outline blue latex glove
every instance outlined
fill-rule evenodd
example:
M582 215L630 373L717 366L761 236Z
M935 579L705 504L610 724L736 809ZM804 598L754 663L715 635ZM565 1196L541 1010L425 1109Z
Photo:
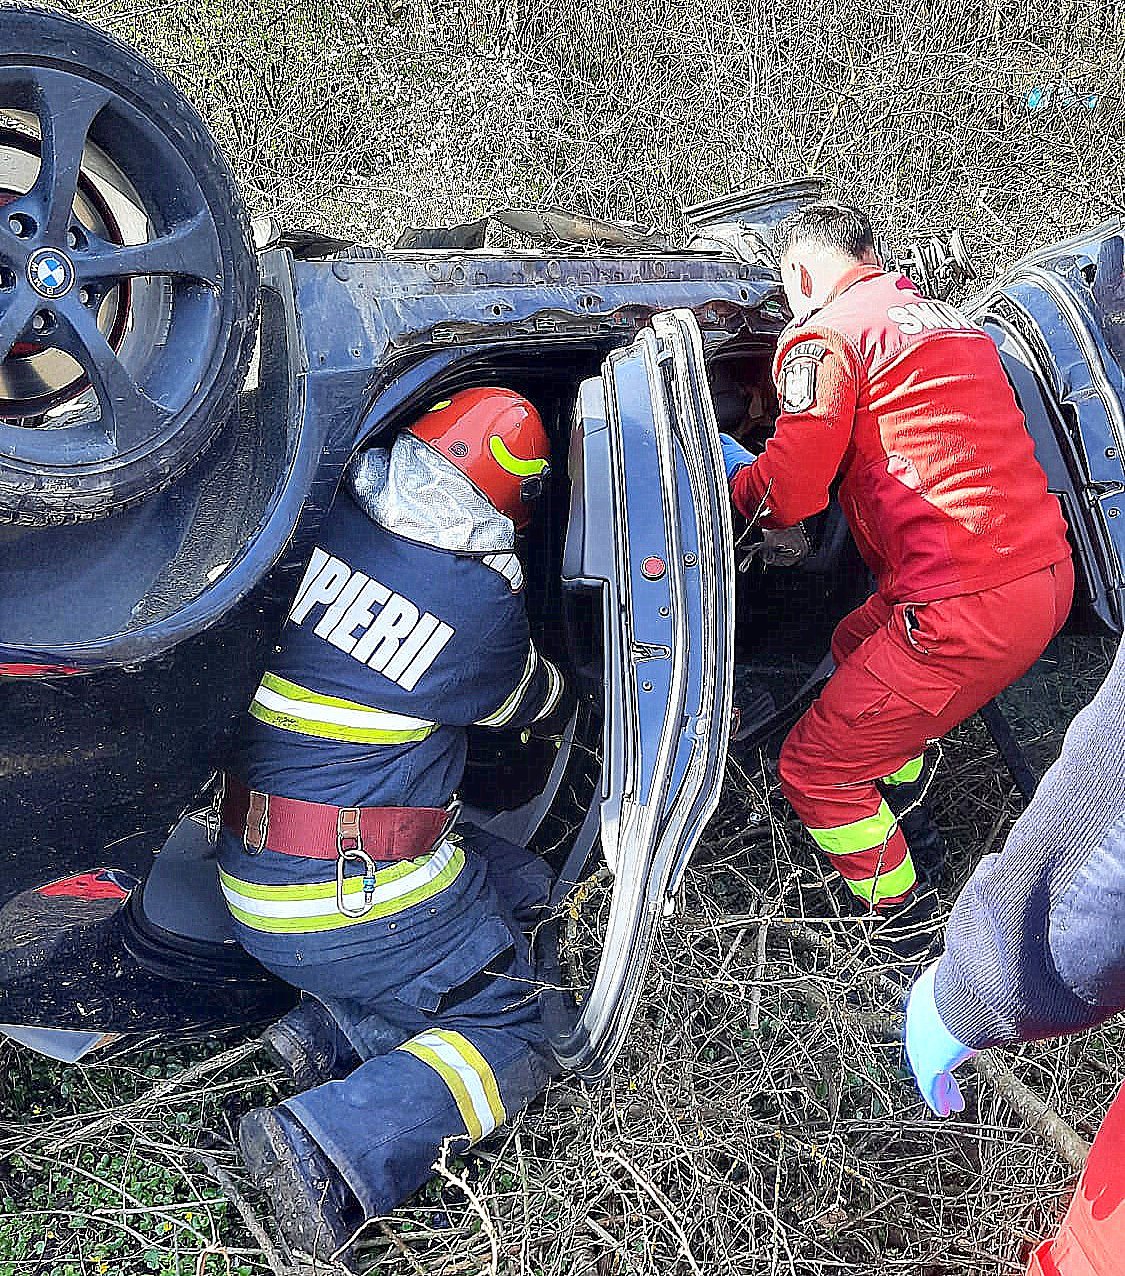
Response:
M979 1053L964 1045L951 1034L943 1022L935 1004L934 987L938 963L934 961L916 981L909 996L906 1015L905 1044L907 1060L923 1099L935 1114L942 1117L964 1110L964 1099L953 1073L957 1067Z
M725 471L728 483L732 480L737 470L751 463L756 459L754 454L732 437L720 432L720 436Z

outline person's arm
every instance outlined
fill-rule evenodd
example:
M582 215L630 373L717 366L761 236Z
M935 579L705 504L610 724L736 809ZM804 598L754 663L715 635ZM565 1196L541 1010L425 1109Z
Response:
M565 681L562 674L554 663L539 653L533 641L528 637L524 665L518 681L494 711L478 720L474 726L510 730L529 726L535 733L549 735L563 729L573 709L573 701L567 696Z
M775 365L775 377L781 410L774 433L759 457L735 470L731 479L732 502L742 514L768 528L786 528L826 508L832 484L852 437L861 371L859 360L848 343L836 333L802 330L782 339Z
M942 1116L959 1105L955 1081L943 1112L942 1087L948 1088L953 1068L977 1050L1082 1031L1102 1022L1125 1007L1125 752L1120 741L1125 714L1125 643L1121 644L1106 683L1068 729L1061 754L1012 831L1001 853L983 858L957 900L947 926L945 953L915 984L908 1007L906 1052L926 1101Z

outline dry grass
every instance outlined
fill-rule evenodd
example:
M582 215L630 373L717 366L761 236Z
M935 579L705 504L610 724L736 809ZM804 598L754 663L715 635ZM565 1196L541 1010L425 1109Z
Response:
M389 241L404 223L470 218L501 202L560 204L679 229L682 205L740 187L819 172L839 192L873 207L893 239L960 225L988 269L1125 205L1120 146L1125 130L1125 20L1112 0L970 0L831 0L824 4L759 0L686 0L662 7L630 0L583 6L465 0L441 5L425 0L256 1L184 0L177 4L106 0L74 6L135 43L173 76L202 108L231 158L253 208L327 229ZM1057 86L1044 109L1028 110L1028 93Z
M255 213L389 243L403 226L470 218L501 202L557 204L681 229L681 207L729 189L818 172L838 194L872 206L893 241L960 225L986 271L1125 206L1125 19L1112 0L970 0L686 1L662 8L621 0L599 6L551 7L516 0L259 2L81 3L72 10L107 25L158 62L201 107L228 152ZM380 1271L413 1276L495 1272L605 1276L687 1273L999 1276L1020 1271L1020 1252L1056 1218L1072 1172L994 1093L970 1080L966 1117L943 1125L928 1119L886 1031L894 976L857 928L833 918L815 859L773 791L769 769L749 757L730 767L724 804L685 890L682 918L663 933L651 987L632 1042L608 1082L596 1090L565 1083L469 1165L466 1192L446 1178L386 1223L369 1250ZM276 1092L260 1058L234 1040L175 1050L153 1044L88 1068L53 1068L6 1049L0 1107L0 1274L262 1273L284 1267L241 1214L265 1211L240 1181L231 1138L239 1111ZM971 726L950 742L937 801L953 846L949 898L984 847L997 845L1016 806L987 741ZM1013 1067L1088 1138L1125 1068L1117 1027L1078 1040L1025 1050ZM1059 669L1029 706L1052 737L1081 663ZM797 918L834 949L808 945L783 919ZM1029 92L1056 85L1045 109L1028 109ZM194 1064L230 1047L220 1066L201 1073Z

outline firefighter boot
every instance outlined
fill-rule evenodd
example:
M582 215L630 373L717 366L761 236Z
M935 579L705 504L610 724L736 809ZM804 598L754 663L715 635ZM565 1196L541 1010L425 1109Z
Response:
M327 1009L315 998L304 996L296 1007L263 1033L262 1040L272 1058L286 1073L299 1091L307 1090L325 1082L344 1078L360 1064L360 1058Z
M316 1261L327 1262L346 1248L363 1220L359 1204L299 1122L281 1108L257 1108L247 1113L239 1123L239 1145L252 1182L268 1196L279 1231L293 1251ZM356 1271L351 1259L341 1256L334 1260L343 1271Z

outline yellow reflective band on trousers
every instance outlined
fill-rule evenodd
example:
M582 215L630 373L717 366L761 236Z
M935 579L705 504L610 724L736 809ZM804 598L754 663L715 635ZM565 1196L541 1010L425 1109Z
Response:
M897 826L896 818L884 799L875 814L842 826L826 829L808 829L809 833L825 853L835 857L846 857L879 850L886 845ZM840 872L852 892L873 906L885 900L895 898L908 892L916 885L916 873L908 850L903 863L867 878L852 878Z
M349 917L337 911L336 881L278 886L256 884L239 879L220 868L220 884L232 917L253 929L266 932L297 934L324 931L392 916L432 899L456 880L465 865L464 850L453 841L446 841L433 853L377 871L371 909L361 917ZM347 878L344 891L351 907L359 904L363 897L362 877Z
M398 1049L410 1054L433 1069L440 1077L453 1096L471 1142L475 1143L490 1133L506 1120L506 1115L495 1076L487 1061L465 1036L452 1030L439 1029L425 1032L400 1045Z
M844 879L853 893L873 906L890 899L894 899L905 894L913 889L917 882L916 873L908 851L906 857L896 869L888 870L872 878L858 880Z
M882 778L882 782L890 786L914 783L919 779L922 773L924 762L924 755L920 755L906 763L900 768L891 774Z
M870 850L884 845L896 826L896 818L884 799L875 814L842 826L825 829L808 828L808 832L826 853L836 856L848 855Z
M438 728L436 722L388 712L345 699L322 695L272 673L266 672L249 708L250 714L260 721L294 733L349 743L396 744L424 740Z

